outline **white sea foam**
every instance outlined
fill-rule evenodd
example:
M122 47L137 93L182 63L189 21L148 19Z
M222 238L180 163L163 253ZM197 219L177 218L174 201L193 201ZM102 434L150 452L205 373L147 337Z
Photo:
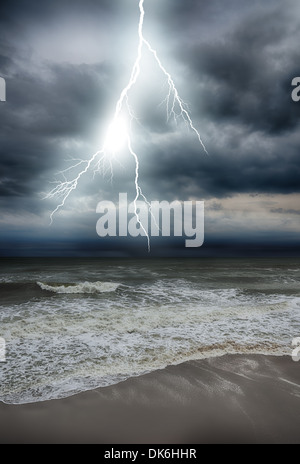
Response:
M130 377L184 361L222 355L226 353L261 353L279 355L290 353L289 340L291 336L291 327L299 326L299 298L278 296L255 295L251 296L230 289L198 291L198 302L195 294L188 305L176 304L170 286L165 296L168 303L156 305L152 298L147 302L140 286L136 303L132 296L137 294L136 289L127 287L117 299L78 299L68 303L67 294L63 301L52 299L45 305L43 301L29 302L20 309L15 308L14 318L3 321L3 335L7 341L8 361L2 368L3 379L1 387L1 399L10 403L25 403L66 396L84 390L116 383ZM174 294L180 293L182 300L187 289L178 289L178 283L173 283ZM153 285L160 295L161 285Z
M0 318L1 337L6 338L7 362L0 365L0 400L11 403L23 403L68 396L74 393L100 386L111 385L127 378L188 360L222 355L228 353L265 353L277 355L290 354L292 337L300 336L300 297L297 283L293 287L278 285L273 276L266 278L266 272L251 268L241 273L240 266L228 271L215 266L206 271L201 268L197 270L190 261L185 267L175 266L170 262L167 269L161 260L155 266L149 261L149 269L137 264L131 267L127 264L120 267L101 266L97 263L74 268L73 261L67 268L64 262L60 271L46 269L41 272L37 269L24 273L9 273L18 282L24 282L20 288L10 284L2 295Z
M76 284L72 284L58 285L60 284L52 285L46 284L41 282L37 282L37 285L43 290L55 293L62 294L90 294L101 293L114 292L120 285L119 283L105 282L85 282Z

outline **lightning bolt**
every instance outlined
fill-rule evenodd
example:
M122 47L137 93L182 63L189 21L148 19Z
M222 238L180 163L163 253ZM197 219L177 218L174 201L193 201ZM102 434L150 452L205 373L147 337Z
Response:
M117 102L114 115L108 129L102 148L92 155L90 159L86 160L73 160L77 162L59 173L64 179L60 181L54 182L55 186L45 197L45 199L59 198L60 202L50 215L50 223L52 224L54 216L64 205L69 196L77 187L82 177L90 170L95 174L100 173L104 176L110 171L111 180L113 175L112 159L115 159L117 147L113 147L113 138L120 136L124 138L129 152L133 158L135 163L135 196L134 203L137 222L147 238L148 244L148 251L150 251L150 238L141 221L137 209L137 200L142 197L150 209L150 206L139 184L139 160L138 156L133 149L129 129L120 124L123 112L129 116L130 126L134 116L129 105L129 94L131 90L137 82L141 71L141 63L144 47L152 55L156 63L166 79L168 86L168 91L165 100L167 111L167 119L168 121L173 117L176 122L180 118L184 121L191 130L195 133L202 148L207 155L208 153L199 133L194 125L186 104L180 97L177 89L170 73L166 70L158 56L157 52L145 38L143 34L145 13L144 4L145 0L139 0L139 10L140 14L139 18L138 33L139 38L137 52L137 56L133 66L128 84L123 89ZM66 176L73 171L78 172L70 181Z

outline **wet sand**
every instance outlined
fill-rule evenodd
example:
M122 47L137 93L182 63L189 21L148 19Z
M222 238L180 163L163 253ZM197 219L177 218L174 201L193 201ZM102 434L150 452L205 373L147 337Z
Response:
M300 363L295 363L289 356L281 357L258 355L226 355L221 357L188 362L125 381L119 384L82 393L63 399L23 405L9 405L0 403L0 444L41 443L168 444L234 443L300 443Z

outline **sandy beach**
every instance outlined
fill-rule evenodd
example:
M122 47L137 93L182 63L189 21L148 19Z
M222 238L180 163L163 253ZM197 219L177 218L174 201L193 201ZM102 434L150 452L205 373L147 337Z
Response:
M114 444L167 444L236 443L300 443L300 364L294 363L290 357L279 357L259 355L226 355L221 357L188 362L144 375L115 385L86 392L63 399L20 405L0 404L0 444L19 443L91 443Z

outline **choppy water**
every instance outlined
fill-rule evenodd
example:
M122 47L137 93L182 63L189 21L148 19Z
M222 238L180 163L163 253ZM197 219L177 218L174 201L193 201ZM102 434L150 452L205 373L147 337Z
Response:
M189 260L167 259L155 260L48 259L42 260L0 260L0 336L6 340L6 363L0 363L0 400L10 403L24 403L62 397L100 386L106 386L143 373L187 360L232 353L263 353L279 355L291 353L291 340L300 335L300 261L291 259L275 260L243 259L227 260Z

